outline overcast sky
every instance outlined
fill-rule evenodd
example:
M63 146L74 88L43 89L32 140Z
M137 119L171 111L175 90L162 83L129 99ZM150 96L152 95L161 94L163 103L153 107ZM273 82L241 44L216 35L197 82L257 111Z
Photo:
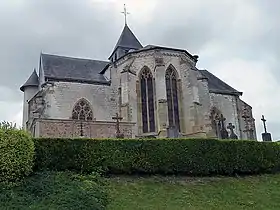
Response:
M260 119L262 114L266 116L268 123L268 129L272 134L274 139L280 139L280 73L278 69L280 65L280 12L280 0L180 0L50 0L0 0L0 6L0 97L0 120L14 121L21 126L23 93L19 89L29 76L35 67L37 68L40 52L106 60L115 45L124 25L124 16L120 13L123 9L123 3L127 4L128 11L132 14L128 15L128 24L143 45L155 44L186 49L191 53L199 55L198 68L207 69L236 89L245 93L241 98L253 106L253 113L256 120L258 136L263 130Z

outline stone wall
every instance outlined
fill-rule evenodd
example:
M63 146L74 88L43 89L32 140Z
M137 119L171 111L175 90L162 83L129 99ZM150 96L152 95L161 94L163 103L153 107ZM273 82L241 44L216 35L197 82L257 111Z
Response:
M52 86L45 90L46 92L45 98L46 106L42 117L49 119L71 119L72 115L72 111L74 107L78 100L83 98L87 100L90 104L93 111L93 118L99 121L111 121L113 116L115 116L117 109L117 99L116 95L117 91L111 86L101 85L87 84L81 83L59 82L55 82Z
M215 107L223 114L226 119L225 122L225 124L226 128L230 122L231 124L235 126L235 130L234 130L239 139L243 137L241 132L239 118L237 104L238 96L221 94L211 93L210 92L211 106L211 107Z
M58 137L65 138L72 138L81 137L81 127L82 129L83 137L92 138L115 138L116 134L116 122L94 121L79 121L69 120L57 119L53 120L47 119L37 119L35 123L35 129L34 129L36 137L47 137L54 138ZM133 132L133 128L136 124L130 123L121 122L120 127L121 133L123 133L126 138L133 138L136 136Z
M252 113L252 107L240 99L238 99L237 102L238 112L238 116L240 124L240 128L243 140L244 139L248 139L255 140L257 139L255 123L255 120ZM246 128L246 125L245 120L243 117L245 113L244 110L247 110L246 113L247 111L246 115L248 115L248 128ZM252 130L250 131L246 131L247 129Z

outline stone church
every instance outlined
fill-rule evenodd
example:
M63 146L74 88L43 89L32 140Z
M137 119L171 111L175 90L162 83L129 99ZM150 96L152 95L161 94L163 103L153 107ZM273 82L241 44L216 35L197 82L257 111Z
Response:
M196 67L198 56L194 55L183 49L151 45L143 46L126 23L119 39L107 61L70 57L41 53L39 61L38 73L34 71L28 79L19 89L24 92L23 119L23 128L30 131L36 137L74 137L113 138L119 135L126 138L142 138L149 137L158 138L167 137L174 138L178 137L199 138L209 137L225 139L229 138L236 139L256 139L255 121L252 115L252 107L240 99L242 92L236 90L206 70L201 70Z

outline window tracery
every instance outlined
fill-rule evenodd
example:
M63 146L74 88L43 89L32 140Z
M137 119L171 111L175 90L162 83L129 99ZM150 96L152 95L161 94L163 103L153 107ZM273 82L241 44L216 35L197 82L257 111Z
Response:
M180 132L180 127L179 110L178 91L177 77L177 73L176 72L173 68L169 67L166 71L165 77L166 83L167 104L168 106L168 115L169 125L170 127L174 127L175 126Z
M153 76L151 72L148 68L144 68L141 73L140 76L140 85L141 101L141 105L143 133L154 132L155 132L155 127L154 98L154 85Z
M84 99L82 99L78 101L74 107L72 113L72 119L79 120L84 120L89 121L93 120L93 113L91 108L89 102Z

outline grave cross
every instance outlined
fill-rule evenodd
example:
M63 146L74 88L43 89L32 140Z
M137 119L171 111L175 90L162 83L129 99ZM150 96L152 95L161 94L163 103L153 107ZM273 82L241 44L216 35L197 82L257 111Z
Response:
M237 135L234 133L235 126L233 125L231 124L233 123L228 123L230 124L226 127L230 130L231 134L230 132L230 139L238 139Z
M224 139L228 139L228 133L225 127L224 121L225 123L226 117L225 119L222 113L220 119L221 125L221 138Z
M265 118L263 114L261 119L263 122L264 130L266 134L267 132L266 123L266 119Z
M243 118L244 118L245 124L245 129L246 129L245 131L246 133L249 129L249 119L250 117L248 112L249 112L248 108L246 106L243 111L242 119Z
M125 135L121 134L120 129L120 120L124 119L118 115L120 114L116 113L116 116L111 118L114 120L116 120L116 137L119 138L123 138L124 136Z
M84 136L83 131L83 125L81 120L80 123L80 136L83 137Z
M263 114L261 120L263 121L264 129L264 131L266 132L262 133L262 137L263 141L272 141L272 137L270 133L267 132L266 123L267 120L263 117L265 116Z

